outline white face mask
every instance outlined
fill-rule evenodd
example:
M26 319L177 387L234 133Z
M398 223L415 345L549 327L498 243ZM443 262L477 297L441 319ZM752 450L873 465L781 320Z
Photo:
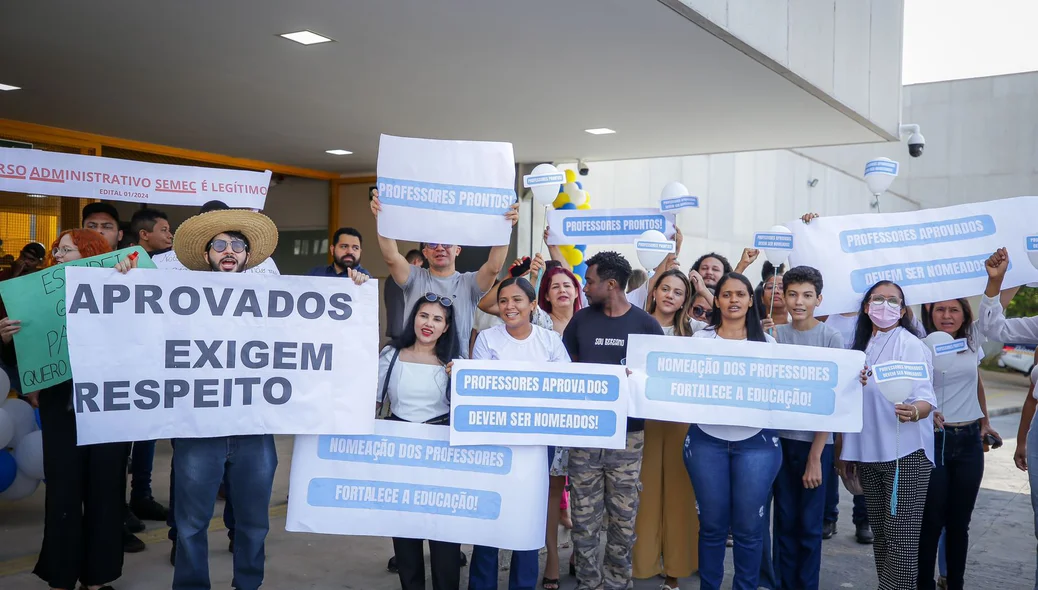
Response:
M878 302L870 302L868 314L872 321L878 328L883 329L889 328L894 325L900 320L901 314L901 310L900 305L895 305L888 302L876 303Z

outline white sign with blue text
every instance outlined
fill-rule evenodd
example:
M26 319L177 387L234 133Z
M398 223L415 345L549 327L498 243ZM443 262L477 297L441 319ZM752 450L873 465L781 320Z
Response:
M627 368L631 370L631 417L675 422L833 432L859 432L862 427L862 388L859 375L865 362L864 352L850 350L719 339L681 338L631 334L628 345Z
M661 199L660 204L660 210L663 212L670 212L688 208L699 208L699 197L695 196L687 195L678 197Z
M818 218L805 225L798 219L787 224L796 237L789 261L791 266L807 265L818 269L825 279L824 301L815 309L818 316L859 310L864 293L877 282L884 280L895 282L904 290L906 303L913 305L977 295L983 292L987 278L984 262L997 248L1008 247L1010 264L1003 286L1007 288L1038 281L1038 269L1027 263L1026 236L1033 235L1033 220L1038 218L1038 197L1018 197L1008 199L897 213L865 214Z
M628 406L628 383L623 366L593 364L545 363L503 361L455 360L452 373L451 422L450 440L452 445L491 444L571 446L586 448L623 449L626 444L626 421Z
M503 216L517 199L515 188L515 166L512 148L510 143L419 139L381 135L377 166L377 187L382 210L378 217L378 233L386 238L475 246L507 245L511 235L511 223Z
M286 526L287 531L344 535L416 538L517 550L536 550L544 545L548 480L548 461L545 446L517 447L495 446L461 447L449 445L447 427L378 419L374 435L344 435L296 436L294 445Z
M793 250L794 239L792 234L772 232L759 232L754 235L754 248L765 250L785 250L789 251Z
M549 235L547 241L549 245L579 244L630 244L633 239L650 230L661 231L669 240L674 234L675 213L665 213L657 209L624 209L582 210L573 209L567 210L560 209L549 211L548 216Z

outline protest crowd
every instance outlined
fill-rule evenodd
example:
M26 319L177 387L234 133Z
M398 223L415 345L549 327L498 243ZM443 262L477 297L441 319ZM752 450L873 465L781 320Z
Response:
M392 231L371 237L345 226L330 236L330 264L316 268L289 289L289 277L250 273L270 261L278 242L278 227L260 212L211 201L173 231L165 213L150 206L137 210L124 234L117 209L101 201L82 209L82 228L63 231L52 244L29 243L0 278L0 284L94 257L114 256L104 267L66 273L71 378L31 377L47 386L29 387L21 361L32 320L7 306L0 319L1 359L13 387L38 414L46 498L45 535L34 573L51 588L117 588L126 554L145 550L142 520L167 523L173 590L210 589L208 528L221 498L237 589L253 590L262 586L272 487L278 463L274 434L313 435L313 455L346 472L364 456L377 456L350 480L316 468L288 498L323 509L408 503L417 520L401 519L386 557L403 590L425 589L427 554L434 590L496 590L504 559L510 590L556 590L567 572L581 590L631 588L633 579L656 579L667 590L698 572L700 589L721 589L727 549L732 549L734 590L819 589L823 542L837 533L840 487L854 496L853 536L874 551L876 586L882 589L963 589L971 519L983 475L985 445L1002 444L988 419L979 366L984 339L1038 343L1038 318L1005 319L1004 311L1017 289L1002 289L1010 260L1006 249L995 250L983 264L988 281L978 311L958 293L943 300L911 301L897 281L877 280L861 293L854 310L815 317L834 278L811 266L765 263L760 279L746 275L763 250L748 246L734 267L724 255L706 251L687 270L677 262L684 236L676 226L669 233L673 247L654 268L639 268L607 247L575 264L545 228L548 259L539 254L507 263L508 243L493 244L483 265L471 273L455 269L461 245L423 240L420 248L402 252ZM113 327L123 309L179 332L164 335L155 371L112 375L86 366L75 321ZM761 411L849 413L860 428L822 430L762 426L758 418L693 422L630 409L628 395L649 406L680 398L701 400L705 409L754 407ZM373 239L389 271L384 283L385 345L369 351L371 378L356 377L338 343L319 345L326 333L363 322L378 328L378 308L364 303L371 274L361 262ZM434 481L371 487L368 473L451 463L456 477L507 471L534 490L523 504L505 492L460 491ZM306 403L314 430L264 430L262 415L248 434L170 436L205 412L272 412ZM331 410L325 418L310 386L266 370L291 370L312 379L333 378L356 399L375 402L349 409L358 427L329 432L324 424L342 424ZM512 513L535 529L537 544L456 528L433 539L439 514L470 514L501 531ZM157 438L173 438L168 506L155 500L152 484ZM465 207L491 210L507 236L519 219L519 204L488 194ZM196 313L241 324L243 338L206 342ZM288 317L315 322L311 341L277 336L263 325ZM1029 395L1020 426L1018 462L1022 469L1038 446L1026 444L1036 401ZM373 192L370 211L377 219L408 193L396 187L392 200ZM171 282L149 281L163 258L186 268ZM570 531L573 551L567 563L560 562L559 526ZM930 343L962 342L952 363ZM726 376L728 361L700 362L711 354L749 368ZM426 445L411 449L389 432L403 432ZM161 431L141 416L167 411ZM825 221L807 213L798 232ZM483 402L493 397L531 419ZM586 446L557 434L585 432ZM112 420L86 433L83 420ZM353 346L375 348L374 339L357 337ZM635 363L634 343L652 350ZM777 363L776 359L805 359L802 365ZM903 387L895 403L886 388Z

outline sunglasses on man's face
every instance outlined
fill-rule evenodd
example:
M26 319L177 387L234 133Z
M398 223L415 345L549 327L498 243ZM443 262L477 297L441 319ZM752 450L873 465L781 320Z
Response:
M453 244L439 243L426 243L427 247L432 250L436 250L442 246L445 250L450 250L453 246Z
M218 253L223 253L229 246L234 253L241 253L247 251L247 246L244 241L237 239L233 239L229 241L221 239L215 239L210 243L210 248Z

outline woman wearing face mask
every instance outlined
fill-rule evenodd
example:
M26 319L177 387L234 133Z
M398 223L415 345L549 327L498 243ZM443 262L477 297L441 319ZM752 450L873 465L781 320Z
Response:
M935 372L933 379L934 390L942 411L933 413L935 454L936 464L930 476L920 542L918 589L933 590L936 586L932 575L942 529L948 530L945 542L948 569L945 583L948 590L962 590L968 546L968 529L984 470L983 437L988 434L998 435L991 427L987 416L986 401L978 367L983 355L969 303L965 298L935 302L924 312L923 323L928 334L939 331L949 334L953 339L965 339L967 348L956 355L947 372Z
M38 408L43 432L44 470L47 476L44 533L41 551L33 573L49 584L49 588L73 590L78 582L88 590L113 590L109 584L120 577L123 564L123 530L126 470L130 443L114 443L77 446L76 418L72 406L72 380L27 395L28 401ZM91 230L77 229L63 232L53 244L46 266L65 263L111 252L106 238ZM13 336L20 331L20 319L7 317L0 321L0 334L5 362L15 363ZM137 266L137 259L124 258L115 268L122 274Z
M688 428L683 453L684 462L697 498L700 528L698 543L699 567L702 590L720 589L724 575L724 563L728 530L732 532L734 543L733 555L735 568L732 590L757 590L763 547L763 510L781 463L781 452L776 434L772 429L693 424ZM752 297L753 287L745 276L734 272L722 277L717 285L710 327L695 333L692 337L763 342L775 342L764 331Z
M665 578L662 590L678 590L678 578L689 577L698 567L696 544L699 533L699 521L695 511L695 496L682 460L682 451L689 424L646 419L642 465L640 477L642 485L635 528L636 540L633 551L633 576L644 580L662 574ZM649 297L647 310L660 324L666 336L692 336L692 329L686 319L691 298L691 287L683 272L674 268L661 274L655 282L655 287Z
M554 458L550 466L548 508L546 538L545 578L543 584L545 590L552 590L558 587L558 578L548 578L547 574L556 574L559 570L558 535L558 526L561 521L569 529L573 525L564 513L565 509L563 505L568 462L568 449L556 448ZM579 295L579 284L572 272L560 265L549 267L540 281L537 301L539 309L550 317L553 330L561 336L573 315L582 305ZM570 570L574 570L573 555L571 553Z
M378 384L379 398L377 410L382 415L384 404L388 403L388 419L417 423L447 425L449 420L449 377L445 367L459 355L452 299L428 292L412 309L400 337L385 348L380 355ZM402 590L424 590L426 586L423 539L393 538L397 568ZM433 590L457 590L460 585L461 554L459 544L429 540Z
M870 377L863 391L863 427L860 433L846 433L842 435L841 468L846 477L859 476L864 490L870 523L874 537L874 555L880 589L915 589L917 584L919 542L928 485L934 458L933 422L930 413L937 405L931 380L912 381L912 392L903 403L892 404L884 397L874 379ZM865 352L867 367L891 361L927 363L932 373L930 352L914 331L911 312L906 305L902 289L892 281L880 281L866 292L856 325L853 349Z
M525 278L508 278L500 284L497 291L499 316L504 323L481 332L477 337L472 356L473 360L498 360L534 362L538 363L553 362L569 363L570 359L558 333L532 324L532 315L536 307L536 294L531 284ZM472 555L469 574L469 590L496 590L498 575L498 548L475 546ZM508 590L532 590L536 585L539 566L537 550L512 552ZM558 589L558 578L549 578L550 571L546 571L541 587L551 590ZM550 466L554 449L547 447Z

